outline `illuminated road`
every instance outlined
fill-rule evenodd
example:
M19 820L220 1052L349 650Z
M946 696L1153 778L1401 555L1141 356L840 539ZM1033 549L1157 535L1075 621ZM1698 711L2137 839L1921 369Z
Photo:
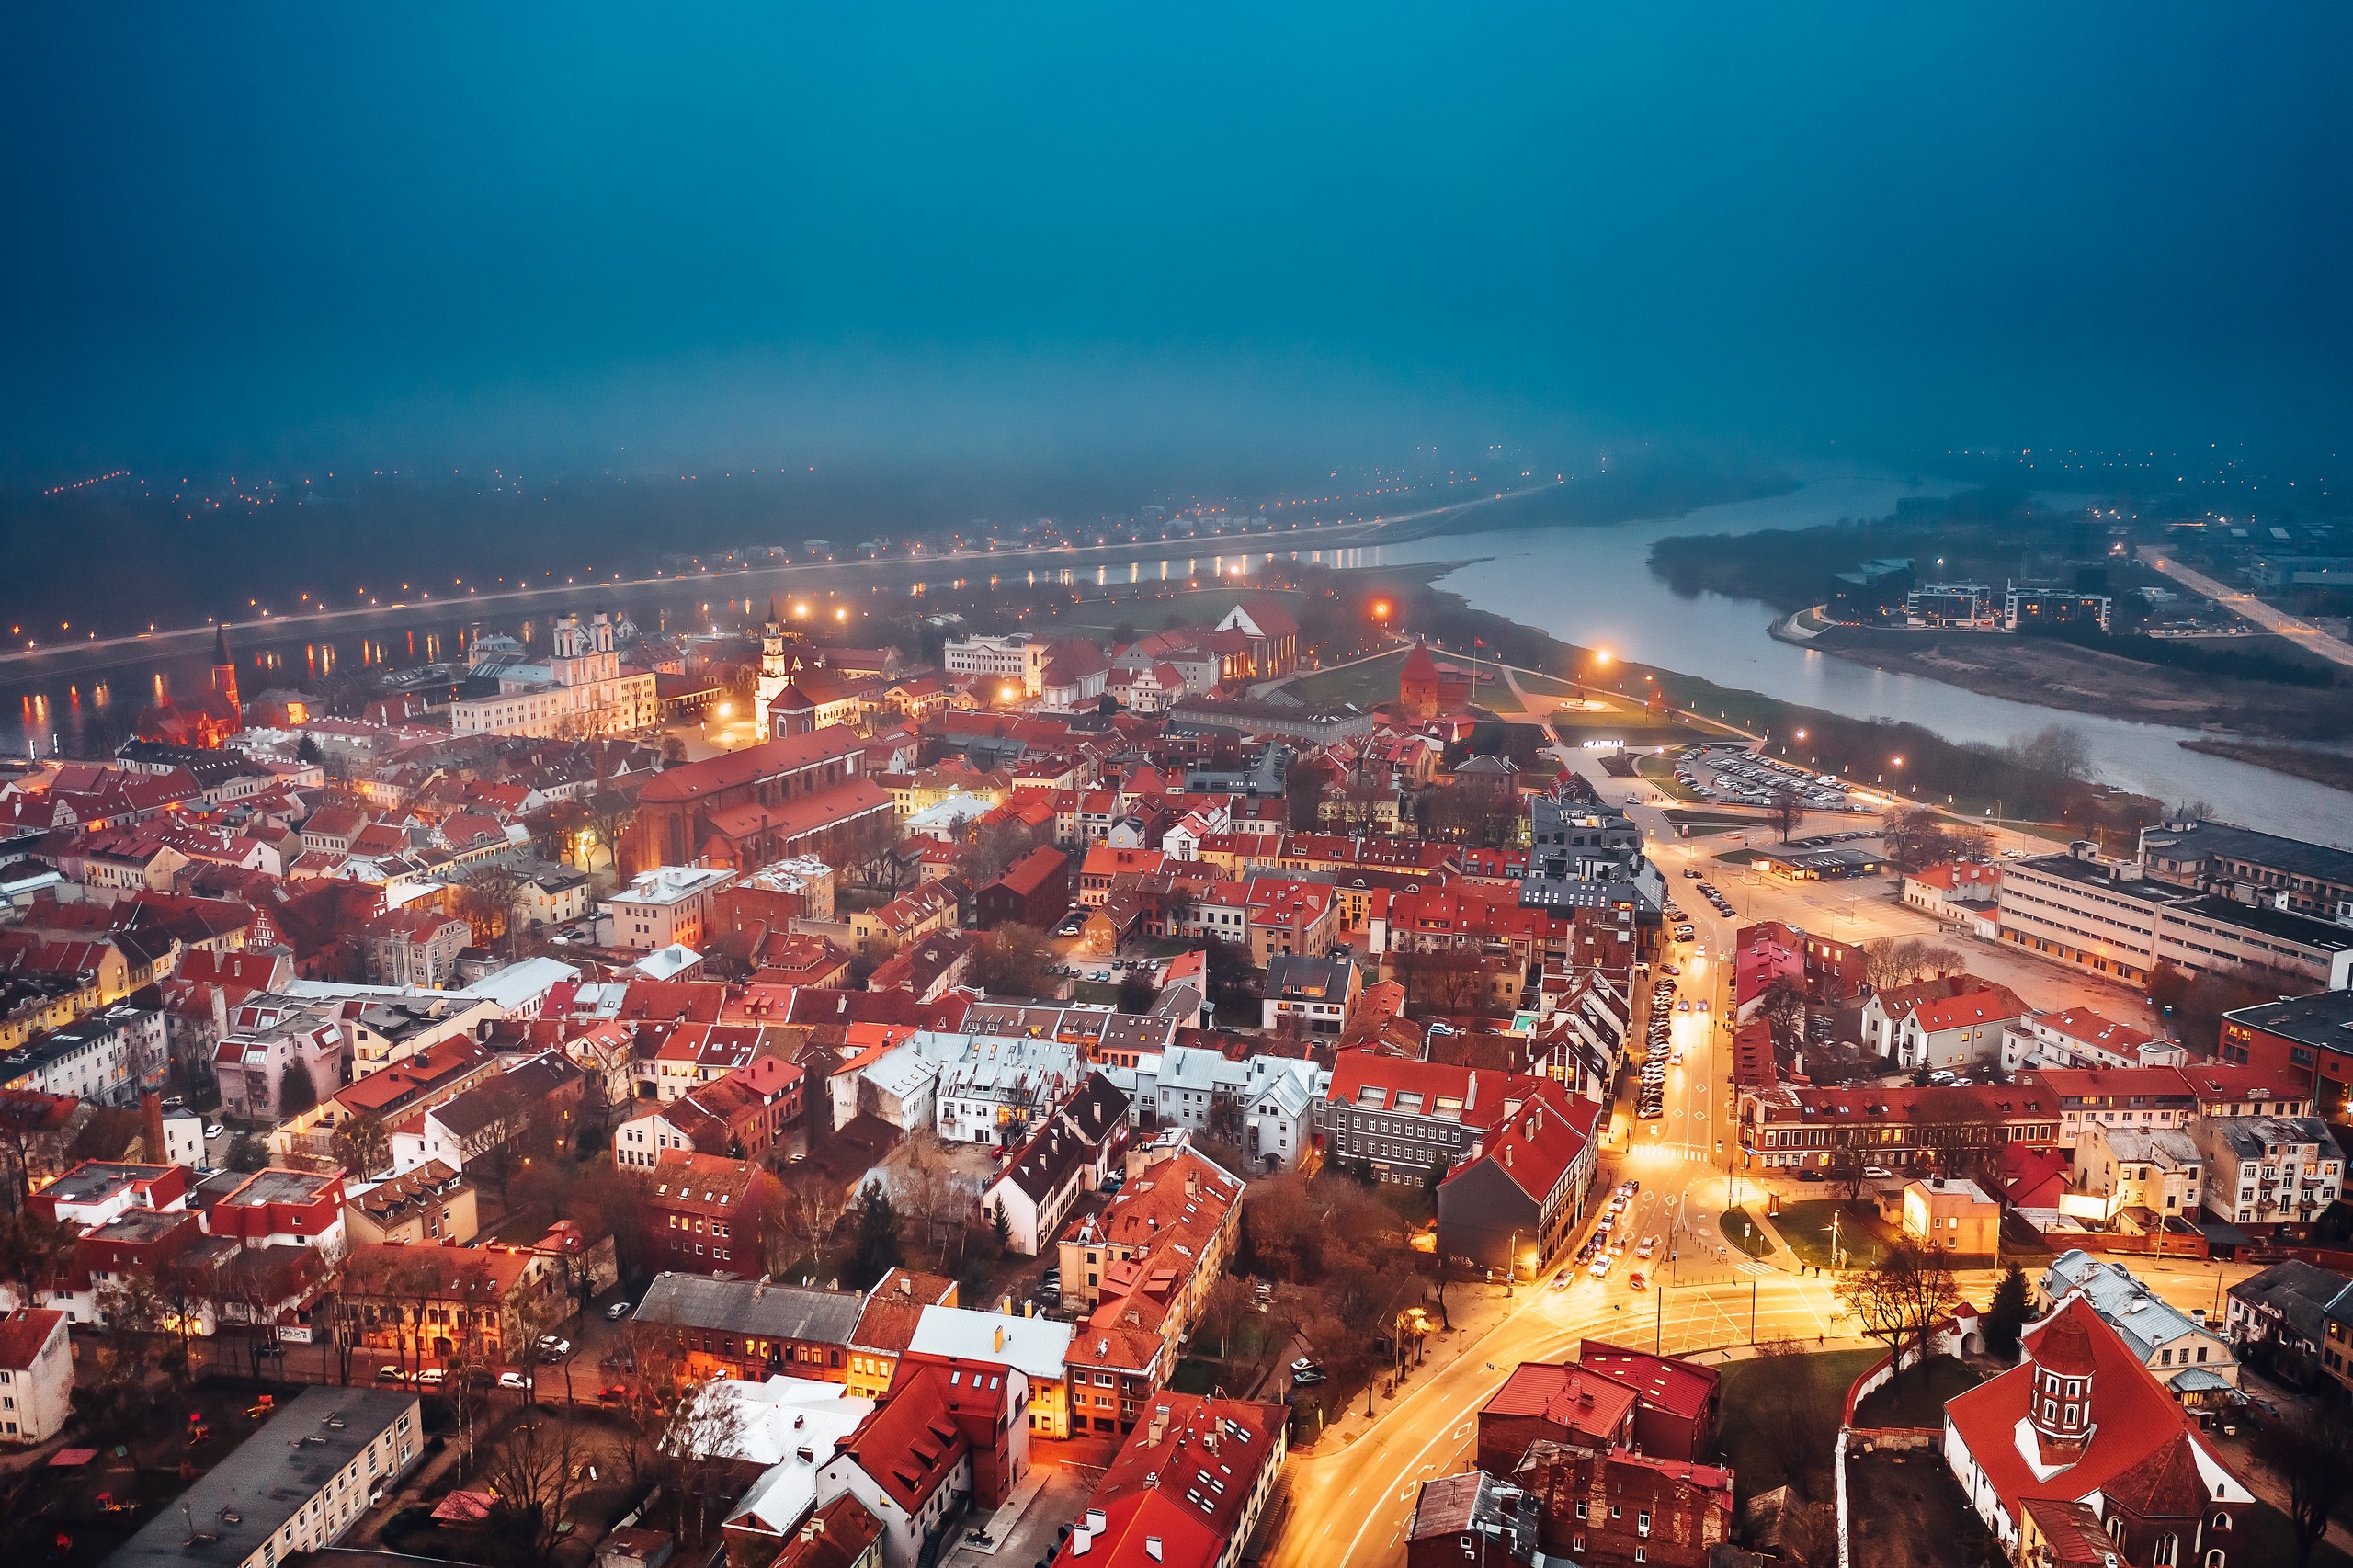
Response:
M2318 626L2282 612L2248 593L2233 589L2167 557L2156 548L2143 546L2139 553L2142 561L2234 613L2288 639L2316 655L2347 666L2353 666L2353 645L2323 631Z
M1404 1560L1403 1537L1420 1483L1468 1468L1475 1452L1475 1413L1514 1368L1525 1360L1563 1360L1588 1336L1678 1353L1748 1340L1753 1287L1756 1335L1766 1339L1834 1334L1833 1303L1826 1282L1772 1273L1734 1284L1635 1294L1622 1287L1622 1270L1608 1286L1584 1278L1563 1292L1536 1288L1518 1310L1459 1360L1424 1379L1364 1436L1337 1452L1296 1458L1290 1468L1291 1512L1269 1560L1271 1568L1384 1568Z

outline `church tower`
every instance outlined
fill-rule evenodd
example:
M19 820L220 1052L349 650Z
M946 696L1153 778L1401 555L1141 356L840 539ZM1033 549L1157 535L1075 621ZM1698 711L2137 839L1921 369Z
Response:
M236 666L226 643L225 624L216 625L216 646L215 658L211 672L212 689L222 698L233 714L241 714L242 710L237 682Z
M2040 1441L2046 1462L2062 1455L2071 1462L2093 1429L2092 1390L2095 1363L2087 1332L2071 1314L2062 1313L2040 1335L2033 1349L2034 1377L2029 1420Z
M786 641L778 602L772 595L762 634L760 668L756 687L756 718L760 734L764 739L774 735L772 707L791 682L785 653Z

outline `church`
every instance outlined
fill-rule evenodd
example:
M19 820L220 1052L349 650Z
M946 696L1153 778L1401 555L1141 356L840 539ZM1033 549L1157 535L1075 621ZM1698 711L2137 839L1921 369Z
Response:
M141 739L168 744L217 750L244 728L234 663L226 642L225 625L216 626L216 649L209 687L188 703L176 702L165 687L155 702L142 710L135 721L134 731Z
M616 644L618 622L598 612L585 624L567 614L553 626L550 658L541 663L528 663L510 639L478 639L469 652L469 686L492 688L461 696L451 704L451 732L458 735L479 733L575 738L627 733L653 726L660 713L654 675L620 665Z
M2129 1568L2225 1568L2253 1560L2235 1555L2240 1518L2253 1499L2199 1434L2193 1418L2079 1293L2026 1333L2021 1364L1949 1400L1945 1409L1945 1459L1975 1511L2016 1562Z

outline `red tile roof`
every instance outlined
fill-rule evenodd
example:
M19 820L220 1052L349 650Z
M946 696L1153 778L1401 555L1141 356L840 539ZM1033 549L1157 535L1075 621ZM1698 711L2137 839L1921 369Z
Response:
M1580 1365L1522 1363L1480 1410L1481 1416L1534 1416L1603 1446L1613 1443L1638 1400L1633 1390L1619 1381Z
M1558 1082L1536 1079L1518 1109L1484 1141L1480 1160L1466 1160L1444 1178L1450 1182L1483 1163L1492 1165L1540 1205L1591 1142L1600 1108L1594 1100L1571 1094Z
M842 1450L904 1509L914 1515L949 1477L972 1446L954 1420L947 1382L949 1369L935 1365L904 1366L888 1396L842 1445Z
M1945 1405L1948 1421L1996 1494L1999 1505L2014 1522L2029 1499L2080 1500L2118 1482L2147 1491L2170 1484L2167 1474L2187 1460L2194 1467L2201 1454L2210 1471L2224 1474L2220 1461L2195 1431L2190 1417L2086 1300L2077 1295L2027 1336L2028 1358L2018 1366L1954 1397ZM2038 1361L2048 1356L2068 1372L2089 1374L2092 1425L2079 1455L2045 1480L2039 1480L2021 1449L2018 1433L2029 1415Z
M1678 1417L1696 1420L1704 1415L1720 1380L1716 1370L1677 1358L1611 1345L1590 1337L1580 1344L1577 1363L1631 1387L1645 1404Z
M29 1308L19 1308L0 1318L0 1369L28 1370L34 1359L64 1318L63 1311Z
M688 801L826 760L860 754L864 742L847 726L835 725L666 770L644 783L640 794L641 802L675 803Z

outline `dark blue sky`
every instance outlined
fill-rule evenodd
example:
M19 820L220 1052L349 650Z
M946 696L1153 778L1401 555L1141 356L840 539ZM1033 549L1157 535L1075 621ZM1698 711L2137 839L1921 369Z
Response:
M2220 440L2291 460L2327 452L2353 410L2351 13L2336 6L860 6L798 16L773 7L350 7L14 6L0 24L0 469L46 480L160 461L498 461L548 465L1188 444L1721 438L1776 450L1912 456L1968 446L2141 448Z

